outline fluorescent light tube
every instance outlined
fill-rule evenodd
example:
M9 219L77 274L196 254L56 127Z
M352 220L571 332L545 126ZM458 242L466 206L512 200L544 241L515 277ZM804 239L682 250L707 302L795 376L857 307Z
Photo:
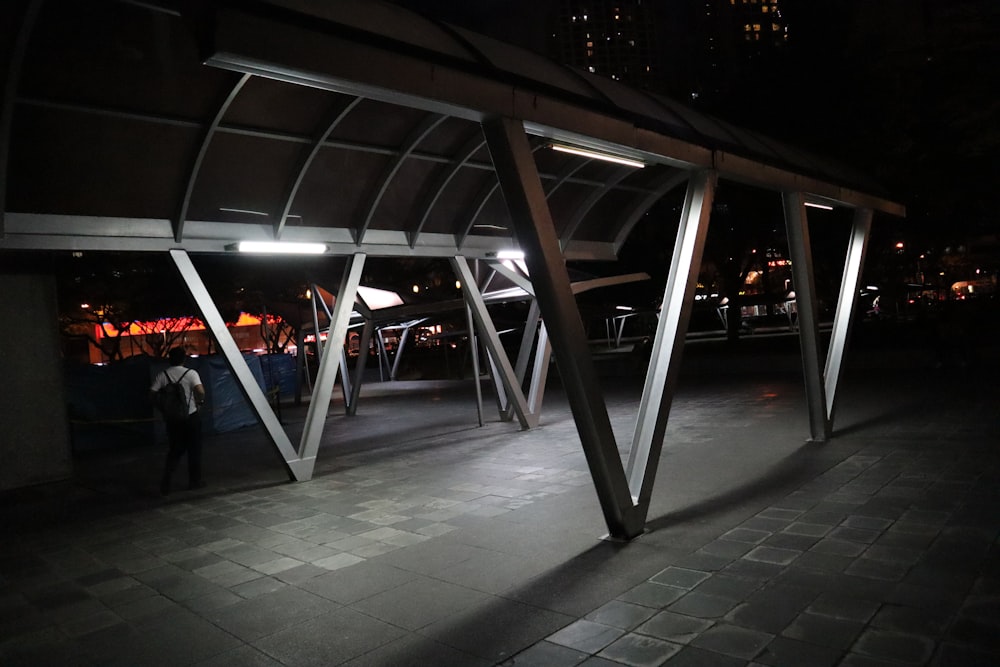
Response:
M549 145L553 150L576 155L624 165L639 168L644 168L645 164L640 161L616 155L560 144L554 143Z
M268 241L240 241L237 246L237 251L245 253L282 254L307 254L311 255L324 254L327 250L326 244L318 243L303 243Z

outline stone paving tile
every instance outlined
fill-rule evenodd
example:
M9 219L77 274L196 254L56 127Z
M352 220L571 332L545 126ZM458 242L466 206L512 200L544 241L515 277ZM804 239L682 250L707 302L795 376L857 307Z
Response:
M783 636L817 645L843 650L849 648L865 626L860 622L828 616L803 613L796 617L782 632Z
M842 650L781 636L769 642L762 652L755 657L754 663L762 665L770 665L774 667L833 667L839 664L843 654Z
M670 605L668 609L674 612L702 618L711 619L720 618L725 615L740 602L732 598L705 594L695 591L685 595L676 602Z
M771 531L762 530L739 527L731 530L723 534L720 539L738 542L743 542L751 544L759 544L772 535Z
M713 625L715 621L696 618L688 615L680 614L669 611L662 611L635 629L636 633L648 635L679 644L686 644Z
M717 574L698 584L694 590L699 593L727 598L738 601L743 601L762 586L762 582L756 579Z
M697 647L738 658L751 659L760 653L762 649L774 639L774 635L729 624L717 624L707 630L691 641L691 645Z
M584 619L626 630L631 630L655 614L655 610L645 606L614 600L586 615Z
M741 626L774 634L778 634L815 600L818 594L812 590L784 585L772 585L754 594L744 603L738 606L726 615L725 619Z
M596 653L626 633L623 629L584 619L580 619L548 637L547 641L588 654Z
M807 613L862 623L867 623L880 610L880 602L844 596L836 592L820 594L806 609Z
M657 667L680 650L679 645L664 641L651 637L631 633L622 637L602 650L598 655L605 658L634 667Z
M758 546L748 552L742 558L746 560L784 566L788 565L794 561L803 551L798 550L764 546Z
M501 667L575 667L588 658L588 654L546 641L542 641L534 645L510 659L501 663Z
M852 652L879 659L893 661L906 664L924 664L931 658L934 648L934 641L919 636L873 629L867 629L857 640L852 648Z
M693 589L697 585L711 576L709 572L688 569L671 566L654 575L650 580L655 583L687 590Z
M664 608L685 594L685 590L651 582L645 582L621 594L617 599L624 601L657 609Z
M683 646L680 651L663 664L667 667L745 667L748 663L744 660L689 646Z

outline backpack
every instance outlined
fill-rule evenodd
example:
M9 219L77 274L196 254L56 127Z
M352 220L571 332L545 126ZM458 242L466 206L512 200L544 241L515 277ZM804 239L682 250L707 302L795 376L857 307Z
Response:
M171 380L164 370L164 376L167 383L157 391L154 398L154 405L161 413L165 421L185 421L189 415L189 402L181 381L191 369L187 369L176 382Z

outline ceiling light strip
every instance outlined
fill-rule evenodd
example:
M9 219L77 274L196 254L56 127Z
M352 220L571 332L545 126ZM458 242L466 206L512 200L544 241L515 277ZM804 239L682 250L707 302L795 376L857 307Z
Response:
M553 143L549 146L556 151L576 155L637 168L644 168L646 164L641 161L617 155L557 143Z

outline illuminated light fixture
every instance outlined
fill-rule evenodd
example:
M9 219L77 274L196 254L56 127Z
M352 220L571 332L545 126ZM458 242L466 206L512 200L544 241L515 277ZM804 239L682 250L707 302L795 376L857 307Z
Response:
M808 207L816 208L824 210L833 210L833 207L828 205L811 202L807 201L804 205Z
M496 258L503 260L520 260L524 259L524 253L520 251L514 250L504 250L496 252Z
M327 244L319 243L281 242L275 241L242 241L238 243L225 246L227 250L236 250L242 253L273 254L286 254L315 255L327 253Z
M600 160L637 168L644 168L645 164L641 161L617 155L556 143L551 143L550 148L556 151Z

